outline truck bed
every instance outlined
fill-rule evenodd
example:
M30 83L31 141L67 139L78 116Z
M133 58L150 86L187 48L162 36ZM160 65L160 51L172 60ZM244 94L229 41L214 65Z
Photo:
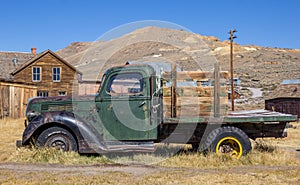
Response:
M213 117L213 112L210 118L209 116L203 117L188 117L168 118L164 118L163 122L164 124L173 123L218 123L222 122L223 123L266 123L271 122L269 123L280 122L292 122L297 121L297 116L295 115L288 114L271 111L265 110L249 110L245 111L237 111L231 112L229 111L227 115L223 117L217 118Z

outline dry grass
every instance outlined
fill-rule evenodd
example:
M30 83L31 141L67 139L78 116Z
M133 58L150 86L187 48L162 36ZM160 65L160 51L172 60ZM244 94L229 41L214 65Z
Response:
M289 128L288 131L288 137L281 139L264 139L265 142L266 140L270 144L274 145L278 147L289 148L296 148L300 149L300 122L299 122L290 123L293 125L293 128ZM262 140L261 138L260 141Z
M288 149L300 148L300 123L293 123L297 128L289 129L289 137L282 139L261 139L254 143L254 150L247 155L239 160L225 155L218 156L211 154L205 156L202 154L185 152L171 157L147 154L127 155L116 155L109 158L102 156L83 156L76 153L66 153L50 149L25 149L27 148L16 149L15 145L15 141L21 138L24 127L23 120L1 120L0 123L0 152L0 163L7 162L30 163L50 163L68 165L84 165L105 164L118 162L129 164L133 162L144 163L160 162L152 166L164 170L138 176L129 172L125 172L107 171L100 174L88 174L74 173L66 171L59 172L39 171L22 172L11 170L0 170L0 184L40 184L41 181L44 184L144 184L209 184L213 183L218 184L264 184L266 181L269 184L298 184L300 179L300 158L296 156L296 152Z
M169 172L167 171L150 174L146 174L142 176L135 176L129 173L119 172L107 172L100 174L84 175L68 173L53 173L27 172L19 173L11 171L1 171L0 178L0 184L42 184L60 184L115 184L130 185L134 184L141 185L151 185L155 184L162 185L184 184L188 185L201 184L253 184L299 184L300 170L275 170L271 171L267 170L258 170L248 173L241 171L241 173L223 172L219 172L206 173L194 171L191 171L178 170Z
M22 137L22 133L24 129L24 120L20 119L16 120L6 119L2 119L4 120L0 120L0 141L1 139L0 146L0 161L8 161L11 156L12 155L13 155L16 150L16 140L21 139Z
M163 161L159 164L160 166L175 167L205 169L226 169L235 167L263 165L268 166L300 166L300 160L297 158L295 153L290 152L279 149L274 150L276 151L268 152L263 152L256 150L251 151L249 154L239 159L234 158L227 155L222 155L218 156L214 154L210 154L206 155L194 153L190 154L184 154L176 155Z

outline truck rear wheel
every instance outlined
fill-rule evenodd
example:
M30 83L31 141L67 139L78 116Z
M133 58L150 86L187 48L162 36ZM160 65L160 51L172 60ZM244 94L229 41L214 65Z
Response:
M76 141L70 132L69 132L65 129L58 127L52 127L45 130L37 137L36 144L39 147L45 147L54 148L58 150L67 151L76 151L78 150Z
M208 135L205 142L203 147L207 150L215 153L218 154L224 153L225 154L229 154L238 158L242 156L247 154L252 148L251 143L247 135L240 129L235 127L227 126L225 127L221 127L214 130Z

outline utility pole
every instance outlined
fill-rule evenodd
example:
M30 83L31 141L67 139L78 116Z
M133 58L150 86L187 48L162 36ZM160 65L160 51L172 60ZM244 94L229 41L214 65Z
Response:
M236 38L238 38L233 34L238 31L234 30L236 29L232 30L231 29L229 33L230 35L230 39L229 37L230 43L230 62L231 78L231 103L232 111L234 111L234 81L233 77L234 79L233 73L234 69L233 71L233 40Z

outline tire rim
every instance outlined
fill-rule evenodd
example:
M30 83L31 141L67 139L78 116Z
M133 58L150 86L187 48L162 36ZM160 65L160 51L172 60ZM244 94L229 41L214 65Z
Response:
M50 139L49 139L46 144L48 146L54 148L58 150L67 151L69 150L69 144L64 137L54 137Z
M230 154L230 155L238 158L239 159L242 155L242 151L243 151L241 143L235 138L233 137L224 137L217 143L216 150L216 154L220 154L222 153L226 154Z

